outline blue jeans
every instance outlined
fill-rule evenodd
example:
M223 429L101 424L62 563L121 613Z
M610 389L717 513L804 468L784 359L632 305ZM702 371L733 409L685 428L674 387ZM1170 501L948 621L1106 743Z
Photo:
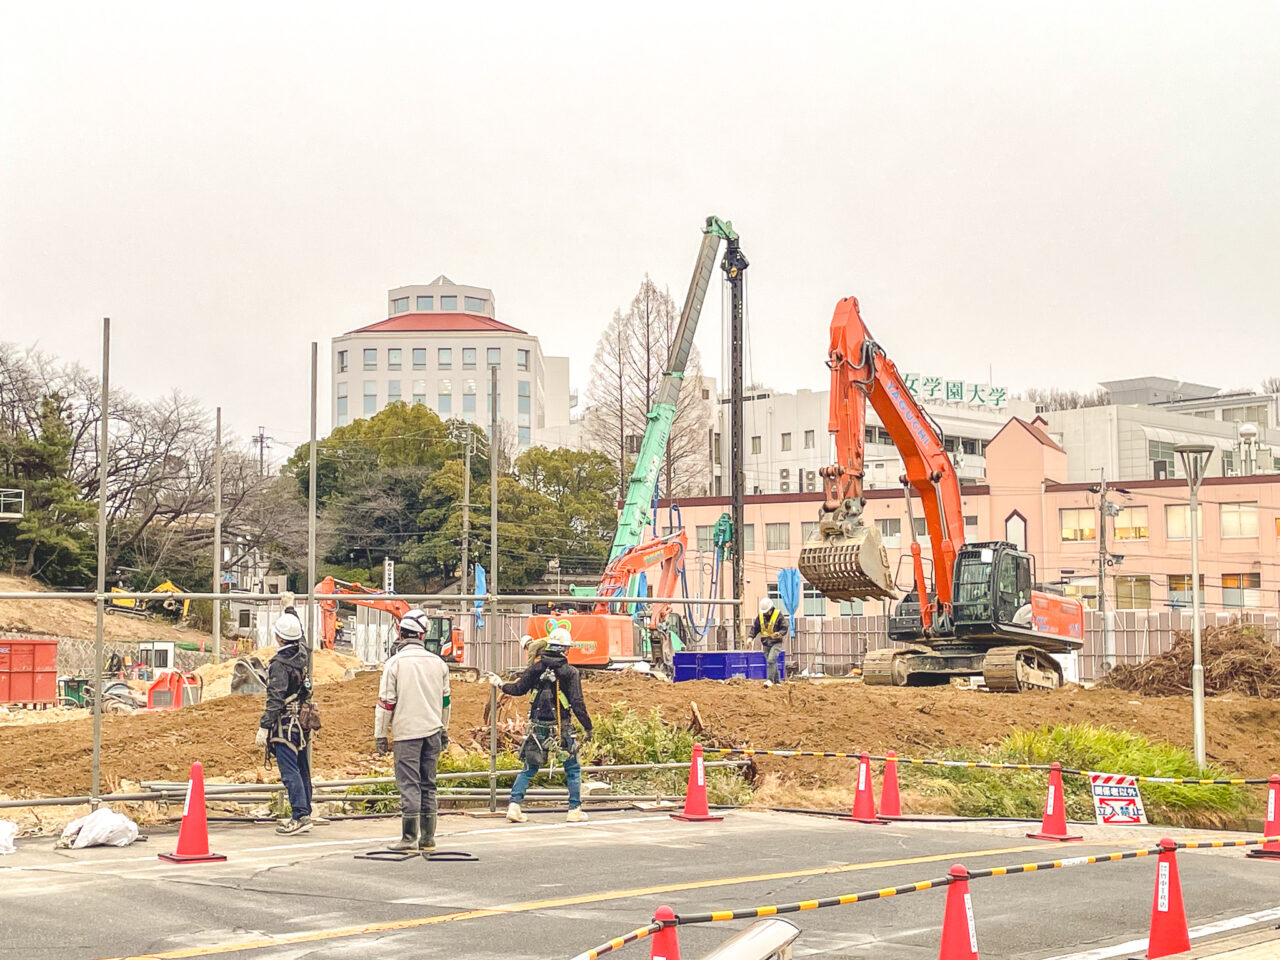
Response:
M309 745L295 752L289 745L273 742L273 751L282 781L285 785L293 819L300 819L310 816L312 807L312 789L309 752Z
M563 764L569 796L568 806L572 809L581 806L580 790L581 786L581 765L575 748L574 737L570 731L565 734L565 744L570 754ZM517 777L510 793L509 802L518 804L522 802L531 782L541 768L526 760L520 773Z

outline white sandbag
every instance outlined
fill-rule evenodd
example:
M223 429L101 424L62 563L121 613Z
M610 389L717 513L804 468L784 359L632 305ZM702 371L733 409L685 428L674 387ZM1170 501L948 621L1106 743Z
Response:
M78 849L96 845L125 846L132 844L138 837L138 825L124 815L113 811L106 805L89 814L73 821L66 826L57 845L61 847L69 847Z
M16 851L15 839L19 831L19 827L16 823L5 820L0 820L0 855L14 854Z

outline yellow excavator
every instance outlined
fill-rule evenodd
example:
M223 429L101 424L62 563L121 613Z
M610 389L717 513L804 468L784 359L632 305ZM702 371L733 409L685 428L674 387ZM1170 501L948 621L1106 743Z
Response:
M180 622L185 621L188 615L190 603L190 599L181 599L177 596L188 592L167 580L147 592L169 593L175 596L163 600L162 605L165 610L174 611L181 607ZM147 609L148 601L124 597L110 600L108 609L112 612L124 613L146 618L151 616ZM120 587L111 587L111 594L122 594L132 592Z

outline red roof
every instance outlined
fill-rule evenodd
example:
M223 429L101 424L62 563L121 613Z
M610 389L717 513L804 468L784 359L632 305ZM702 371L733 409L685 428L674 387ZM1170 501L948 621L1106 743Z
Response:
M378 332L499 332L525 334L526 332L487 316L465 313L407 313L397 315L355 330L353 333Z

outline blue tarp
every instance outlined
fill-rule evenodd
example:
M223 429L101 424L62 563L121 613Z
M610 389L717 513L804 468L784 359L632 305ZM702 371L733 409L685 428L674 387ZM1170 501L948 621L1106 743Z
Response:
M643 571L634 579L635 591L634 595L643 597L648 595L647 575ZM640 603L635 603L631 605L633 616L641 615L643 611L644 605Z
M789 627L789 636L795 637L795 614L800 602L800 593L801 577L798 568L786 568L779 571L777 580L779 593L784 607L788 615Z
M478 595L486 594L487 590L487 578L485 568L481 565L477 564L474 569L474 593ZM483 600L476 600L474 605L475 613L475 626L477 630L484 626L484 620L482 616L483 604Z

